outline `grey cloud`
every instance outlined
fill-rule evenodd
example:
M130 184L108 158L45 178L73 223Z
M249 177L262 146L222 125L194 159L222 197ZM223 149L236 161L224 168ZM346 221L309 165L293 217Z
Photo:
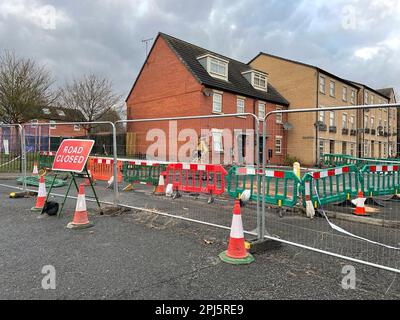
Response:
M13 48L21 55L35 58L47 64L57 79L59 85L75 76L90 72L95 72L108 76L122 95L127 94L145 59L145 47L140 41L144 38L154 38L159 30L196 44L246 62L260 51L265 51L317 65L343 77L365 82L373 87L395 86L399 91L400 81L397 76L400 70L400 63L397 58L400 53L400 47L384 48L371 59L367 60L353 55L357 50L376 46L391 37L400 37L399 22L400 6L392 9L390 0L388 5L379 4L374 0L368 1L298 1L258 0L240 1L228 0L178 1L166 0L152 1L126 0L72 1L18 0L19 4L40 5L51 4L68 19L57 24L56 30L46 30L15 14L0 15L0 48ZM343 8L351 4L356 10L356 29L343 29ZM12 0L1 0L4 4Z

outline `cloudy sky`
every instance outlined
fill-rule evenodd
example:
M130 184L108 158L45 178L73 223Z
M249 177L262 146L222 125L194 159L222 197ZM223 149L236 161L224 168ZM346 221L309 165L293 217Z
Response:
M126 96L144 61L146 50L141 40L154 37L161 31L236 59L246 62L262 51L316 65L342 77L365 83L375 88L394 86L400 93L400 0L228 0L182 0L22 0L0 0L0 49L14 49L18 55L34 58L51 69L59 85L84 73L95 72L109 77L113 82L117 91Z

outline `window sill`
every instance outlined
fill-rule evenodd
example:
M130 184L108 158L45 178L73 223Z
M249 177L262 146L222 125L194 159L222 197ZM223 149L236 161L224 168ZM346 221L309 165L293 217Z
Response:
M225 114L222 112L212 111L212 114L221 115Z

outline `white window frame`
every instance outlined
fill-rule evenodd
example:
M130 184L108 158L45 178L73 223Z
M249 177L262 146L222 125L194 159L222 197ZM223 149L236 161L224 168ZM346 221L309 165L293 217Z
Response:
M243 97L237 97L237 113L240 114L245 113L245 98ZM239 104L243 103L243 105L242 106Z
M44 114L49 115L51 114L51 112L49 108L43 108L42 110Z
M80 131L81 130L81 126L78 124L79 125L75 124L74 125L74 131Z
M39 121L37 119L33 119L29 122L32 129L33 128L37 128L38 126Z
M333 111L328 112L330 113L329 116L329 126L331 127L335 127L335 112Z
M347 113L342 113L342 127L343 129L347 129L348 127L348 117Z
M350 115L350 128L351 130L355 130L355 115Z
M253 71L252 74L252 84L254 88L265 91L267 90L267 86L268 82L267 75L263 74L262 73ZM259 82L264 81L265 85L256 84L256 79L260 80L259 81Z
M364 105L368 105L369 103L369 92L365 90L364 95Z
M221 78L226 80L228 77L228 62L215 57L209 57L208 60L208 70L210 74L211 75L215 77ZM213 64L216 65L218 71L214 71L212 70L212 66ZM225 70L225 72L220 72L219 68L224 68Z
M346 102L348 99L348 90L347 86L343 86L342 91L342 100Z
M318 118L320 122L325 123L325 112L323 111L319 111L319 118ZM319 108L323 108L325 107L320 105Z
M351 92L351 104L353 104L353 106L356 102L356 91L352 89Z
M50 127L49 125L50 129L56 129L57 125L56 127L56 121L52 120L49 121Z
M321 139L319 141L319 153L321 159L322 157L325 153L325 140Z
M223 139L223 130L219 129L212 129L212 143L213 151L221 153L224 152ZM220 137L218 139L214 138L216 137ZM218 142L218 144L215 143Z
M375 129L375 117L371 116L370 121L370 123L371 129Z
M219 91L213 91L212 97L213 101L212 110L213 113L221 114L223 109L223 93ZM220 104L219 110L216 109L217 104ZM216 100L216 97L220 97L221 100L219 101Z
M66 116L65 112L63 110L57 109L57 112L59 116L64 117Z
M282 124L283 122L283 114L281 113L277 113L275 114L276 116L276 123L278 124ZM283 109L282 107L278 106L276 106L276 111L282 111Z
M278 155L282 155L282 151L283 137L281 136L275 136L275 154ZM279 151L277 151L277 150L279 146ZM279 144L278 142L279 140Z
M325 77L320 75L319 80L319 92L323 94L326 94L326 79Z
M335 81L331 80L330 79L329 88L329 94L331 97L335 97L336 85ZM332 90L333 88L333 93L332 94ZM332 86L333 84L333 87Z
M364 128L368 128L369 122L369 116L368 115L364 115Z
M264 121L265 116L266 112L266 103L264 102L258 102L258 116L261 121ZM260 107L262 106L263 108Z

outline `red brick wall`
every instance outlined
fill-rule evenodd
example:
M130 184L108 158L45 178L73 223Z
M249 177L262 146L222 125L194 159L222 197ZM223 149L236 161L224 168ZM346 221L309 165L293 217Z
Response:
M203 88L177 57L162 38L158 38L138 79L127 101L128 119L148 119L164 117L174 117L208 115L212 115L212 96L208 97L203 94ZM182 120L177 121L177 128L178 134L183 128L194 129L199 135L200 129L232 129L254 129L254 121L251 116L246 119L235 117L228 118L217 118ZM144 122L132 123L128 125L128 131L136 134L135 140L136 147L134 152L144 154L151 143L146 141L146 135L150 129L161 129L169 136L168 121L158 121L156 122ZM227 92L223 92L223 114L234 114L237 110L237 95ZM281 126L276 125L274 118L268 121L268 133L284 136ZM270 163L280 164L283 162L284 156L275 156L275 139L268 139L266 147L274 150L274 156ZM245 112L258 114L258 109L254 107L255 101L251 98L245 98ZM275 110L275 104L267 104L266 112ZM180 141L177 146L178 150L186 141ZM212 145L210 139L210 151L212 151ZM167 150L171 147L167 141Z

